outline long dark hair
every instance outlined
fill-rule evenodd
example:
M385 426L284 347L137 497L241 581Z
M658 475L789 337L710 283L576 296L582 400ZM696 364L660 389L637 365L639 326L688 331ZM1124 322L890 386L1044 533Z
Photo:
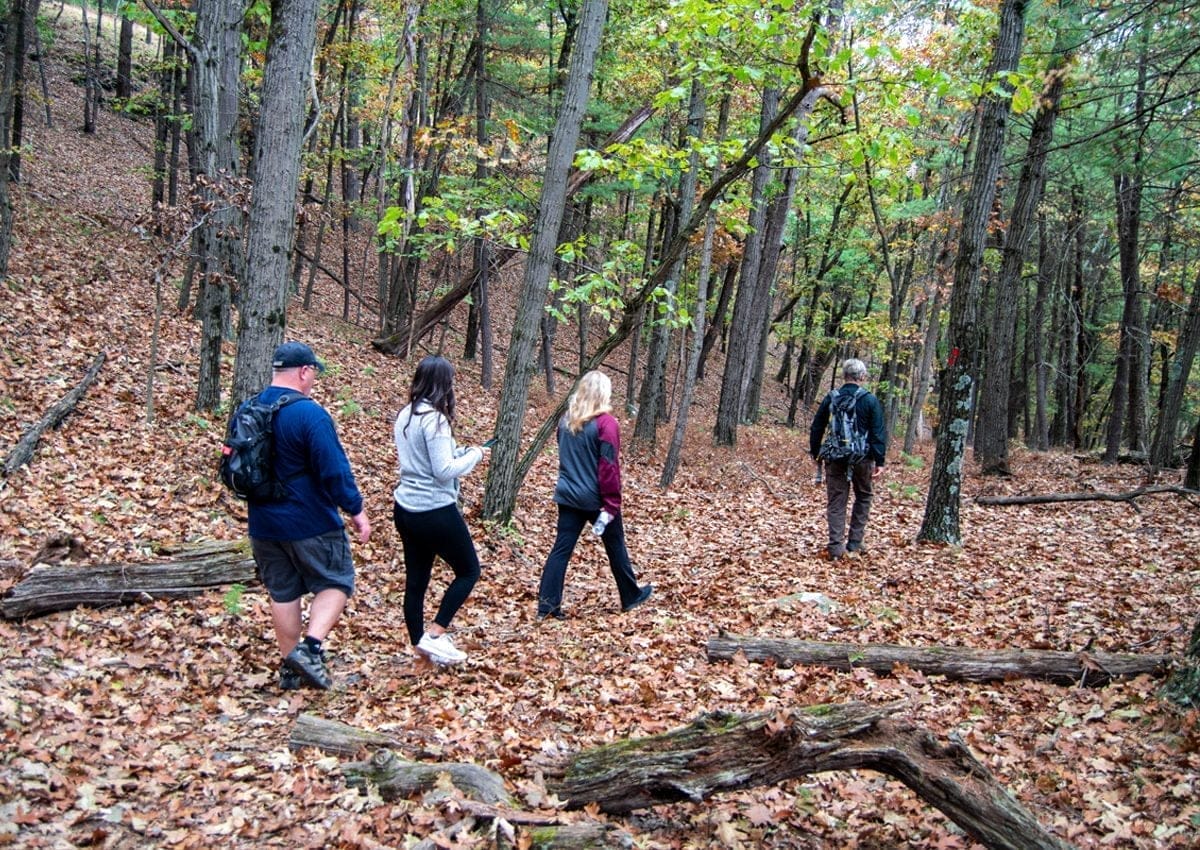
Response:
M453 386L454 366L442 356L430 355L420 361L414 374L409 395L409 402L413 409L409 421L404 427L405 435L413 417L418 402L425 401L436 411L442 414L453 425L455 417L455 400Z

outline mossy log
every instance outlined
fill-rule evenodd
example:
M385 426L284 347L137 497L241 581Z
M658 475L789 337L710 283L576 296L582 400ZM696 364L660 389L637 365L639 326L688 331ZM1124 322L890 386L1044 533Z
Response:
M18 619L81 606L102 607L141 601L190 597L220 587L236 584L257 584L255 565L245 542L211 542L163 552L169 557L158 563L80 565L60 565L40 564L33 566L0 601L0 615L7 619Z
M595 803L606 812L621 813L677 801L699 802L719 793L778 783L825 771L871 769L898 779L947 816L974 839L991 850L1044 850L1071 846L1046 830L957 739L939 743L928 730L887 717L903 704L884 706L849 703L838 705L812 706L774 713L738 714L720 712L703 715L685 727L658 736L617 742L566 757L544 767L548 789L574 809Z
M740 651L751 661L771 660L783 666L812 665L844 670L866 668L881 674L889 674L897 664L932 675L940 675L955 680L978 682L1023 678L1041 679L1064 684L1099 686L1119 677L1145 674L1164 676L1173 662L1170 655L1119 654L1096 651L1077 652L1021 649L987 650L950 646L911 647L886 644L833 643L792 639L750 637L722 634L709 639L706 647L709 660L730 660Z

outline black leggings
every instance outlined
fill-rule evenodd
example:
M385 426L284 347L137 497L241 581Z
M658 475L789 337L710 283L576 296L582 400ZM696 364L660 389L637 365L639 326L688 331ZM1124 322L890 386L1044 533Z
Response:
M424 603L435 558L439 556L452 568L455 577L444 594L434 622L444 628L448 628L453 618L468 597L480 575L480 563L466 523L455 504L428 511L411 512L394 503L394 522L402 540L406 572L403 608L406 627L413 645L417 644L424 633Z

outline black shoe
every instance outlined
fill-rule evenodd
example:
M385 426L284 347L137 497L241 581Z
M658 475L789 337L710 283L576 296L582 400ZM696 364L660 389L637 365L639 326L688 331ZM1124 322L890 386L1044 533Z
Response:
M857 543L851 542L846 545L846 552L851 553L866 554L870 551L860 542Z
M538 611L536 618L540 622L550 618L562 621L566 620L567 618L566 614L560 609L555 609L547 612Z
M331 687L332 680L326 666L323 652L314 652L303 640L284 658L284 665L296 674L305 683L312 687L323 690Z
M653 591L653 586L649 584L641 587L638 596L631 602L622 606L622 612L629 612L649 599Z
M297 690L304 686L304 681L298 674L285 665L281 665L279 672L279 688L284 691Z

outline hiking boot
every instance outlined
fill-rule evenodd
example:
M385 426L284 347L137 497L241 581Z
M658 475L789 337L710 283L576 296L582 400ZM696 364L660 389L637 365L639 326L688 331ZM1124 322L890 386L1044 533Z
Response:
M536 616L537 621L541 622L549 618L563 621L567 619L567 615L560 609L555 609L551 611L539 611Z
M279 672L279 688L284 691L297 690L304 686L304 682L298 674L285 665L281 665Z
M467 654L456 647L448 634L444 633L435 637L426 632L417 644L417 650L424 654L436 664L444 666L460 663L466 660Z
M864 555L869 553L869 549L864 546L862 542L849 542L846 547L846 551L849 553L855 553Z
M653 586L649 584L640 588L638 595L632 602L622 606L622 612L628 612L634 609L649 599L653 591Z
M331 687L332 680L326 666L323 652L313 651L303 640L284 658L284 664L300 678L302 682L312 687L323 690Z
M831 544L827 548L829 560L833 561L838 560L844 556L846 552L846 546Z

